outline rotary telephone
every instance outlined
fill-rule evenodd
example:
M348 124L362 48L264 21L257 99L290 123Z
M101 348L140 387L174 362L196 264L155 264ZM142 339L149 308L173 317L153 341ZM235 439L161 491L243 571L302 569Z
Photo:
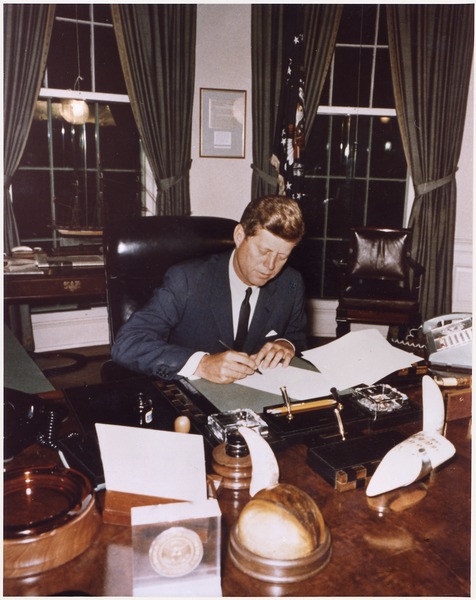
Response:
M454 313L444 315L428 320L423 324L422 331L425 337L428 354L428 359L431 366L443 369L472 369L472 315L469 313Z
M4 388L4 461L10 460L17 454L35 442L48 447L56 448L58 428L66 413L58 407L54 408L34 395L8 388Z

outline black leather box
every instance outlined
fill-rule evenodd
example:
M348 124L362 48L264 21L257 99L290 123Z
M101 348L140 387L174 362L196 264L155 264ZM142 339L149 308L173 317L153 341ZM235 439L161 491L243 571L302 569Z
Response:
M405 435L397 431L391 430L357 438L345 440L316 447L308 448L307 463L320 475L337 490L341 492L353 489L365 487L382 459L389 450L405 439Z

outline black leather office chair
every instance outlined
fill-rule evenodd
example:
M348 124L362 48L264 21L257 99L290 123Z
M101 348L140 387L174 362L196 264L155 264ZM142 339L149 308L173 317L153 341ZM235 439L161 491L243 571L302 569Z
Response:
M351 230L348 261L341 265L342 271L340 293L336 315L336 335L339 337L350 331L351 323L389 325L389 338L393 335L393 331L396 327L401 338L408 329L420 327L421 320L418 296L423 268L410 256L411 244L411 229L356 228Z
M205 216L158 216L156 217L141 217L107 227L104 232L104 252L109 332L111 346L119 329L125 323L133 312L144 305L151 296L155 288L161 285L165 272L173 265L186 260L234 248L233 231L237 223L231 219ZM131 376L131 372L123 369L110 360L103 365L101 375L104 382Z

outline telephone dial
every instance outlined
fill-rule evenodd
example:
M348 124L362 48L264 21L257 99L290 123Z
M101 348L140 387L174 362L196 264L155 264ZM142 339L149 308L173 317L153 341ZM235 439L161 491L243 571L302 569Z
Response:
M442 369L471 369L472 365L472 315L469 313L454 313L436 317L425 322L422 327L422 332L425 336L428 354L428 359L432 367L438 367Z

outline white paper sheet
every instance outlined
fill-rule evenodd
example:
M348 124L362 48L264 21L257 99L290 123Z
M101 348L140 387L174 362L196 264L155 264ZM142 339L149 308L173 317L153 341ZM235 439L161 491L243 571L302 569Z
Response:
M148 495L179 500L202 501L207 500L205 459L203 437L195 434L187 434L98 423L96 425L105 477L106 489L121 492Z
M275 369L261 369L262 374L256 373L242 380L239 380L234 383L281 396L280 387L286 387L290 400L303 400L325 396L329 396L332 385L326 377L319 373L312 371L291 366L284 368L278 365Z
M341 390L360 384L371 385L393 372L409 367L416 362L420 362L422 358L393 346L375 329L365 329L359 331L351 332L325 345L303 352L303 357L314 365L332 385Z

